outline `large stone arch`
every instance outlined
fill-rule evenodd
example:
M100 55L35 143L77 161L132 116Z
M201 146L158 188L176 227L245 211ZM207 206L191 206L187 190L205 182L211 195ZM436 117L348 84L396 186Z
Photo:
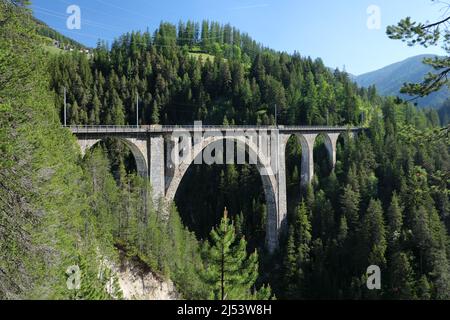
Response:
M278 212L278 186L276 178L269 161L265 156L258 152L258 148L254 143L242 136L231 136L214 136L205 138L199 143L193 146L193 150L191 156L173 169L173 177L167 182L166 199L173 202L179 186L188 169L197 157L201 155L204 149L214 143L229 140L233 140L240 143L236 144L238 149L243 147L248 148L248 152L256 156L257 162L256 166L261 177L266 200L267 212L266 239L266 244L269 251L272 252L278 247L278 233L282 222Z
M148 178L148 172L147 149L147 144L146 140L142 140L134 138L111 137L120 141L125 144L130 151L131 151L136 162L137 173L144 178ZM84 157L87 151L92 148L97 144L102 141L108 137L102 137L102 139L89 138L87 139L77 139L81 149L82 158Z

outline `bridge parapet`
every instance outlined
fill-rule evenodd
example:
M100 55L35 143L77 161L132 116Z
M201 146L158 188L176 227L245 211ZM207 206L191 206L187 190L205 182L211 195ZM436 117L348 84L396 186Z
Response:
M133 126L123 125L125 126L103 125L96 126L84 125L67 126L67 128L75 134L102 133L168 133L180 130L188 131L190 132L202 130L203 131L220 131L224 132L229 131L244 131L248 130L263 131L278 131L282 133L310 133L333 132L358 132L366 129L365 128L359 127L327 126L256 126L250 125L228 126L202 125L203 126L187 125L166 125L162 126L158 125Z

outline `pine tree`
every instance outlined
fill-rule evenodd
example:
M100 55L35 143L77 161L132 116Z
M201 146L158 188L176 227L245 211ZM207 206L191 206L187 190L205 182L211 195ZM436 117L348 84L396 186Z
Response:
M111 118L112 124L117 125L124 125L125 123L125 119L124 108L123 103L115 89L114 91L113 89L111 96L110 106L111 110Z
M410 300L416 298L415 289L415 274L410 261L411 260L410 256L402 252L397 251L392 254L389 261L388 271L389 273L389 283L388 294L390 298L397 299L403 299Z
M153 101L152 111L151 116L151 123L154 124L159 124L160 122L160 110L158 104L155 99L155 101Z
M89 124L93 125L100 124L100 115L101 103L97 95L95 93L92 101L92 105L89 117Z
M392 197L391 203L387 213L388 223L388 241L390 246L392 250L398 250L398 243L401 236L403 221L402 213L402 209L399 204L399 200L398 196L394 193Z
M419 45L425 47L432 46L440 46L447 52L447 56L441 57L428 57L424 59L424 63L433 67L440 72L431 72L426 75L421 83L407 83L402 87L401 92L410 94L410 95L423 97L440 90L444 86L448 85L448 75L450 72L450 65L448 61L448 55L450 51L448 47L449 40L447 35L449 31L446 22L450 19L447 13L437 21L432 21L420 22L412 21L410 17L404 18L396 25L388 26L387 31L389 38L396 40L401 40L411 46Z
M383 217L383 210L380 201L372 199L362 221L362 229L361 229L364 248L366 251L369 265L377 265L381 268L386 264L385 254L387 246L385 227Z
M209 22L204 20L202 23L201 39L202 43L201 43L204 50L207 50L210 42L209 35L210 37L209 28Z
M359 226L359 206L360 198L359 193L354 191L350 185L349 185L344 188L344 192L340 199L341 205L341 209L346 218L349 228L349 232L354 233L358 230Z
M295 232L292 226L289 230L289 234L283 263L284 269L283 274L285 293L286 297L289 298L294 299L298 297L298 291L297 282L298 272L297 255L295 241Z
M305 204L308 210L309 210L309 214L311 214L311 212L314 206L315 200L314 190L312 184L308 184L306 188L305 197Z
M431 299L431 287L426 275L422 275L418 281L417 286L417 295L419 299L423 300L427 300Z
M432 262L432 271L430 275L433 281L433 298L440 300L450 300L450 267L449 262L446 251L446 248L440 248L438 249L433 249L431 254Z
M389 279L388 296L394 299L413 299L416 297L415 288L415 274L411 262L413 257L401 251L401 241L403 221L402 213L402 209L399 204L399 199L395 192L392 197L391 203L387 213L388 222L387 227L388 255L387 268Z
M348 230L347 220L345 216L346 215L342 215L340 220L338 233L337 235L337 239L340 245L343 246L345 242L346 238L347 240Z
M317 193L316 198L313 209L313 213L311 218L314 232L314 237L319 237L324 240L330 237L335 229L335 222L334 211L331 203L326 197L324 191L320 190Z
M235 224L236 232L236 236L238 239L244 237L245 223L245 218L242 211L241 211L239 215L236 216Z
M305 290L305 280L309 265L310 261L310 249L312 237L311 232L311 225L309 221L306 206L306 205L303 201L297 209L295 221L295 246L297 249L297 266L298 270L296 282L299 290L302 294Z
M204 276L204 280L210 288L210 299L226 300L249 299L252 295L252 289L258 277L258 254L255 252L249 256L246 251L246 242L244 238L238 241L236 237L234 225L229 221L227 210L225 209L224 215L219 226L211 231L210 235L212 243L205 246L205 256L206 268Z
M317 101L318 103L316 86L313 75L311 72L307 74L305 89L305 94L303 110L303 123L308 125L312 125L315 121L318 116L318 112Z
M74 101L72 105L70 107L70 124L73 125L80 125L80 119L79 114L80 116L80 109L78 105L77 101Z

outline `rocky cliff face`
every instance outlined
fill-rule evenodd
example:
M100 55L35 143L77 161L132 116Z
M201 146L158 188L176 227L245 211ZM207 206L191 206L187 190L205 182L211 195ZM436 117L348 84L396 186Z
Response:
M174 285L170 280L165 280L150 269L150 268L137 258L125 258L123 254L121 254L119 266L115 264L111 265L111 270L115 275L117 277L120 288L123 294L123 298L127 300L177 300L181 298Z

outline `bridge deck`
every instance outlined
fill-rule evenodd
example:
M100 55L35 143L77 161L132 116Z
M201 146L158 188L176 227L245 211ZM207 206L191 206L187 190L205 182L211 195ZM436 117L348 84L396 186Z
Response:
M112 133L170 133L178 130L193 131L199 130L201 128L202 131L239 131L254 130L259 131L263 130L268 131L278 130L280 132L292 133L329 132L343 132L350 131L352 132L364 130L362 127L345 127L323 126L251 126L220 126L212 125L192 126L194 125L178 126L167 125L161 126L152 125L136 126L116 126L112 125L90 126L77 126L67 126L74 134L105 133L105 134Z

